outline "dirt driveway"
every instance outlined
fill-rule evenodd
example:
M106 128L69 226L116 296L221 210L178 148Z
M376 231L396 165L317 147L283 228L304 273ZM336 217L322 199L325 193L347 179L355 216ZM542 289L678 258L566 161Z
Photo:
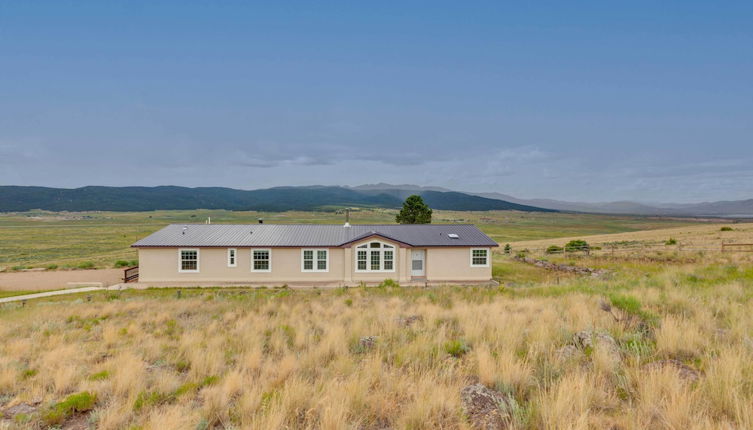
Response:
M35 272L18 272L0 273L0 291L39 291L66 288L74 288L76 285L68 283L76 283L103 282L103 287L122 282L123 269L99 269L97 270L66 270Z

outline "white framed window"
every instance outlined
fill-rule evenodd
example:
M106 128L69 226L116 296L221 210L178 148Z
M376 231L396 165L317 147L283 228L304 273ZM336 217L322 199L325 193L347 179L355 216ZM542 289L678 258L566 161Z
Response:
M237 267L237 251L235 248L231 248L227 250L227 263L228 267Z
M386 243L378 241L373 241L356 247L356 272L395 272L395 247Z
M258 272L271 272L271 249L251 249L251 271Z
M470 248L470 263L471 267L489 267L489 249L485 248Z
M327 249L302 249L301 259L302 263L301 268L302 272L328 272L328 256L329 254Z
M178 272L183 273L198 273L200 268L199 263L199 249L178 249Z

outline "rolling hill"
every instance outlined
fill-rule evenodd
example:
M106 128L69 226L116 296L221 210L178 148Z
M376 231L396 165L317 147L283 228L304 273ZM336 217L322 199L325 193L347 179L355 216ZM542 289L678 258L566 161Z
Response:
M336 207L372 207L399 208L406 194L404 190L359 189L333 186L281 187L253 190L241 190L217 187L205 187L193 188L173 186L141 187L116 187L90 186L73 189L21 186L0 186L0 212L12 212L39 209L54 211L127 211L211 209L274 211L299 210L318 210ZM452 191L416 190L432 208L443 210L470 210L479 211L492 210L553 211L546 209Z

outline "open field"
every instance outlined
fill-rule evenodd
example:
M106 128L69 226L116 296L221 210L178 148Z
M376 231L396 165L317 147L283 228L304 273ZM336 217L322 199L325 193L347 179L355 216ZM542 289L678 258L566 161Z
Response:
M609 278L564 277L557 283L535 280L522 286L493 289L452 287L425 289L390 287L321 291L184 289L179 299L172 289L94 293L91 304L76 296L0 306L0 410L27 405L27 409L6 419L8 427L29 428L82 423L104 429L263 428L408 428L413 429L472 428L461 402L461 389L476 382L498 391L509 403L511 429L607 428L618 429L670 428L705 429L753 427L752 311L753 275L751 255L719 255L699 261L637 261L619 266ZM598 333L585 344L572 340L582 329ZM405 317L417 316L409 325ZM78 411L68 405L83 404Z
M159 289L96 292L0 305L0 428L84 428L121 429L340 428L385 429L473 428L479 416L464 408L461 391L470 384L481 383L504 398L503 419L513 429L753 428L752 312L753 286L753 253L728 254L687 248L717 245L720 240L745 242L753 231L752 224L721 224L640 218L554 214L437 213L436 221L474 222L500 242L511 242L514 250L564 244L568 237L584 238L593 245L658 246L670 237L686 248L644 252L545 255L552 261L610 270L605 277L584 277L525 264L499 252L494 255L493 275L503 284L500 288L407 288L390 286L328 290L242 289ZM86 214L94 219L60 219L60 214L2 217L0 231L26 252L27 264L96 261L96 265L111 267L113 258L134 258L126 244L168 222L185 222L189 211L144 214ZM267 222L337 222L341 216L329 213L263 214ZM212 212L213 221L253 222L260 214ZM353 215L360 222L390 222L389 211L369 211ZM93 261L95 250L112 252ZM12 256L12 248L6 247L2 256ZM35 275L16 272L1 275Z
M76 283L83 285L94 282L101 282L103 286L108 286L122 282L123 271L120 269L102 269L98 270L74 270L34 272L16 272L0 273L0 295L4 291L40 291L63 288L68 288L77 287Z
M0 215L0 266L9 269L27 267L45 267L68 268L87 267L110 268L119 260L128 261L136 259L138 253L129 247L132 243L170 223L203 223L208 216L215 223L255 223L260 217L271 223L342 223L345 216L332 212L294 212L272 213L197 210L199 211L166 211L123 213L108 212L70 213L31 212ZM547 213L527 213L510 211L468 212L435 211L434 223L474 223L499 243L557 237L614 233L696 225L698 221L687 219L667 219L640 217ZM394 223L394 210L360 210L352 213L353 223Z
M585 237L579 236L552 238L511 242L511 246L516 250L527 249L534 251L541 251L552 245L564 246L571 239L586 239L590 245L602 247L602 253L609 253L613 251L693 251L720 252L722 243L742 243L753 244L753 223L716 223L689 225L678 227L595 235ZM676 243L670 245L666 243L672 238ZM740 249L753 251L753 247Z

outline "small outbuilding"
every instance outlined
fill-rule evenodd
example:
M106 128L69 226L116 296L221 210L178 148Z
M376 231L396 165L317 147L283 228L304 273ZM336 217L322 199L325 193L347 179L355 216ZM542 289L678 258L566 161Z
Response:
M154 285L291 285L330 286L376 284L391 279L404 285L449 284L492 284L492 249L499 245L472 224L346 225L282 224L176 224L170 225L133 244L139 253L139 282Z

